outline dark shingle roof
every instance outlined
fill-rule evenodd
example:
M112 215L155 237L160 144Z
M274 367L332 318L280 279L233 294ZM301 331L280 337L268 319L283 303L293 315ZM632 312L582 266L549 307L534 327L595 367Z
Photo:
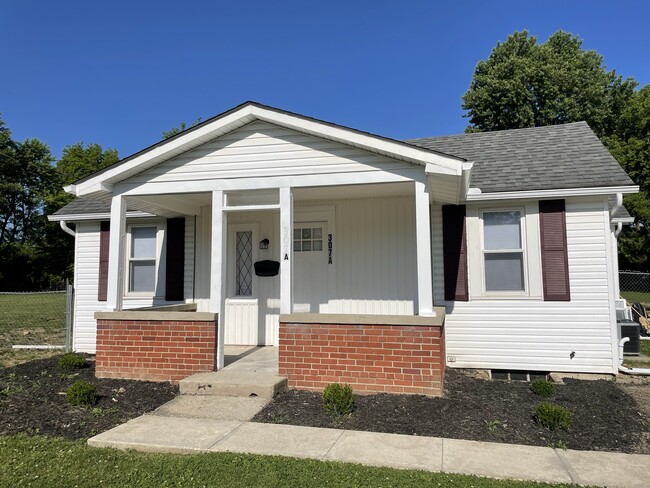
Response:
M87 214L106 213L110 213L110 209L111 205L110 201L100 201L86 197L79 197L74 200L52 214L55 215L76 215Z
M584 121L564 125L425 138L409 140L404 142L431 150L456 156L474 162L470 186L480 188L483 193L556 189L585 188L634 185L632 181ZM73 215L110 212L110 203L81 197L58 210L54 215Z
M455 155L475 162L472 172L470 186L480 188L483 193L536 190L604 187L634 185L629 177L584 121L569 124L532 128L467 134L410 140L406 142L429 149Z

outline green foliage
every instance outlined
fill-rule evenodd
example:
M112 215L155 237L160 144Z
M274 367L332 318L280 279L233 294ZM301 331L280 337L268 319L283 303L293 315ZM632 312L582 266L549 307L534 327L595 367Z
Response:
M90 448L84 443L37 436L17 436L13 437L0 437L0 486L60 486L155 487L170 486L183 487L218 486L223 488L252 486L259 487L378 487L443 486L447 488L473 487L478 488L558 488L563 485L511 480L499 480L482 477L415 470L382 468L343 463L275 456L264 456L234 453L172 454L156 454L110 449Z
M496 432L496 431L498 427L501 423L502 422L496 419L490 421L484 420L489 432L492 433Z
M560 427L567 431L572 423L572 412L567 408L557 404L548 402L541 402L535 406L534 420L540 425L550 430L553 430Z
M66 400L72 405L92 406L96 403L97 399L96 386L91 383L81 380L79 380L71 385L66 392Z
M163 131L162 134L164 139L168 139L175 136L180 133L199 124L203 120L199 117L188 127L185 122L181 122L178 127L174 127L166 131Z
M345 386L338 383L330 383L325 388L322 394L325 409L337 415L345 415L350 413L354 410L355 404L355 397L351 386L347 384Z
M603 58L597 52L582 50L582 39L562 31L555 32L545 43L538 44L536 37L523 31L512 33L505 42L497 44L487 60L480 61L477 65L469 89L463 97L463 107L470 122L469 131L486 131L552 125L585 120L599 136L611 134L616 126L618 117L632 95L637 82L631 79L624 80L613 71L608 71L603 64Z
M545 397L550 397L554 395L556 389L555 384L549 381L545 380L536 380L532 382L530 387L531 391L537 395Z
M60 357L57 363L57 368L64 370L71 370L84 368L86 365L86 361L85 356L81 354L71 353L67 353Z

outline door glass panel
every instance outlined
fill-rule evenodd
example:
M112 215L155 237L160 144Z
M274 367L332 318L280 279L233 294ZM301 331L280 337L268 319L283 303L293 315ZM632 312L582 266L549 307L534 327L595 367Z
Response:
M322 228L313 228L313 238L316 239L321 239L322 237Z
M252 296L252 231L236 232L236 284L236 288L235 292L237 296Z
M313 250L316 251L321 251L322 249L322 240L316 240L318 241L313 241Z

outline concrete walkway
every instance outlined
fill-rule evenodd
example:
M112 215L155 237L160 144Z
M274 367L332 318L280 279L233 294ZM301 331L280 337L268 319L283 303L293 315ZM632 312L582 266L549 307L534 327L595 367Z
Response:
M149 414L137 418L88 440L88 446L171 453L230 452L285 456L398 468L477 475L486 477L627 488L650 487L650 456L600 452L565 450L530 446L319 428L274 424L253 423L249 420L266 405L268 399L258 396L235 396L219 393L218 382L225 377L227 388L231 387L227 380L233 374L249 374L263 379L277 374L277 348L231 347L226 350L226 367L210 380L212 392L194 388L194 394L183 394ZM198 374L199 382L205 382L205 378Z
M407 469L467 474L489 477L627 488L650 486L650 456L566 450L539 447L413 436L259 423L228 419L172 416L172 412L142 416L89 439L88 445L95 447L109 447L150 452L187 453L208 452L231 452L286 456ZM246 409L246 416L251 415L251 409Z

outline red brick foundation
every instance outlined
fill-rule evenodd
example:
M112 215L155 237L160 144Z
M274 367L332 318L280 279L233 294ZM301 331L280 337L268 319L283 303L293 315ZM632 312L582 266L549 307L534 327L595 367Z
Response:
M115 319L97 318L96 376L100 378L116 378L175 382L197 372L216 371L217 320L178 320L171 317L167 320L133 319L117 318L121 314L129 314L129 312L115 312ZM112 315L101 313L102 316ZM147 312L136 312L142 314Z
M445 371L444 336L444 317L436 317L426 326L427 319L420 317L407 317L404 322L409 325L394 325L396 317L377 316L374 323L333 323L336 316L321 315L321 323L315 322L317 315L305 314L311 321L300 321L301 313L280 317L279 374L288 377L290 389L321 390L328 384L334 382L350 384L355 391L363 393L382 392L433 395L441 395ZM355 322L372 321L372 316L361 316L365 319ZM326 317L328 323L322 323Z

